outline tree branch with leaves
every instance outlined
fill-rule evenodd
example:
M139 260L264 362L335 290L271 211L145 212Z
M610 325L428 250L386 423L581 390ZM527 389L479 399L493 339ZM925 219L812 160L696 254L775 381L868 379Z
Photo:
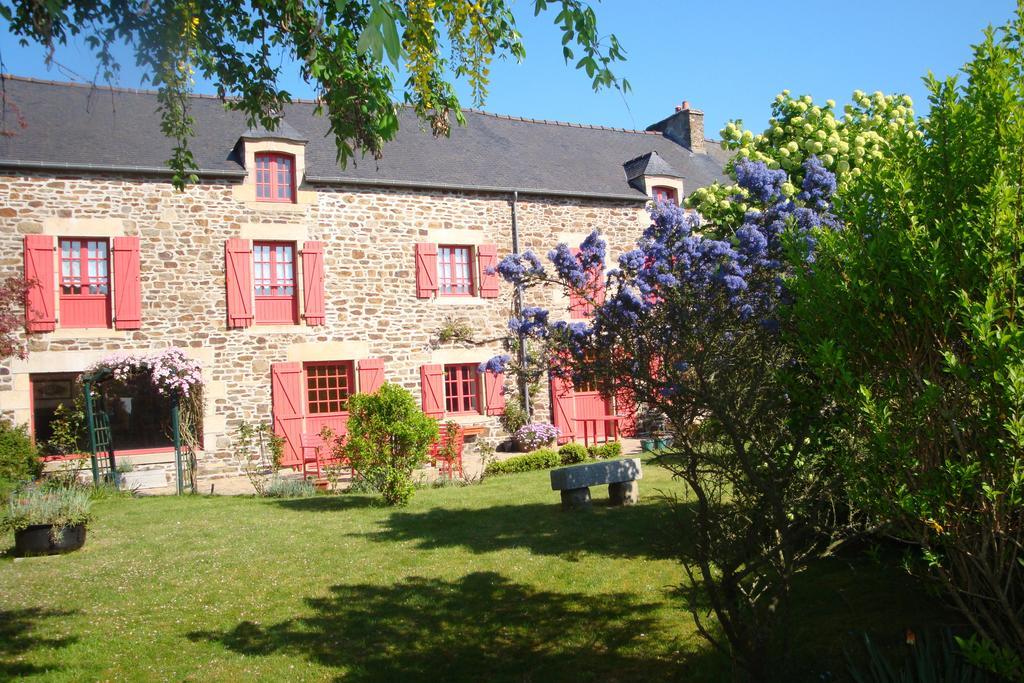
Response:
M212 81L229 109L245 113L248 124L275 130L293 94L279 86L288 59L297 63L300 78L315 90L316 114L327 116L336 143L338 163L343 166L362 152L381 159L385 142L394 138L399 126L395 97L402 99L439 137L450 134L452 116L462 125L464 121L453 82L467 79L475 107L484 104L494 58L524 59L525 52L509 0L151 0L63 0L41 3L30 0L0 0L0 16L23 45L38 44L47 49L51 61L58 47L80 37L93 52L98 64L93 82L115 83L121 68L113 49L122 42L133 48L135 60L158 90L162 132L176 143L168 163L176 188L196 181L198 168L189 146L196 125L188 109L196 75ZM579 0L533 0L535 15L558 9L554 21L561 28L563 57L589 77L595 90L610 87L628 90L629 84L612 70L626 55L615 35L600 36L594 9ZM409 77L400 89L394 81L403 70Z

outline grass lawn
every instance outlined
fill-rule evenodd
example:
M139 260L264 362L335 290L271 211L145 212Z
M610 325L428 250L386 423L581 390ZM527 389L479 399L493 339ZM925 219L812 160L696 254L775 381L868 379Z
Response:
M492 479L478 486L418 491L409 507L397 510L380 506L373 497L357 495L283 501L220 497L116 499L97 502L85 549L65 556L17 560L0 557L0 678L31 674L52 680L241 680L253 678L300 680L678 680L715 681L727 678L728 665L696 636L692 620L676 590L685 577L673 557L672 542L686 542L685 531L671 534L671 509L655 492L683 492L660 468L648 466L641 487L643 503L633 508L607 508L600 489L592 512L563 513L543 471ZM884 640L901 638L903 630L945 618L939 607L898 572L856 557L825 562L802 575L791 629L801 673L813 680L826 669L841 674L842 648L855 642L851 632L867 627ZM13 541L4 537L0 552Z

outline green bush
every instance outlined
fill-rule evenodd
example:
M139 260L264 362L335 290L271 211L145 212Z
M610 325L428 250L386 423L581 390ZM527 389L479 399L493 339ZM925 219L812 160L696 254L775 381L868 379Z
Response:
M504 430L511 436L518 430L530 421L520 402L511 395L507 397L505 409L499 420Z
M386 383L374 394L356 394L349 399L348 435L344 443L337 441L336 455L348 458L356 471L381 494L388 505L406 505L411 498L415 488L412 478L412 471L426 462L428 450L438 437L438 423L423 413L409 391L399 386Z
M1024 583L1019 555L1024 539L1024 320L1022 316L1021 261L1024 227L1020 198L1024 175L1024 99L1015 94L1024 90L1024 14L1018 14L1010 25L987 33L959 80L925 79L930 95L929 116L887 138L887 153L870 165L844 190L840 207L844 230L815 232L816 262L786 285L795 301L792 329L830 409L843 448L830 458L847 478L849 498L866 519L920 550L920 563L911 566L934 578L981 638L1011 652L1024 652Z
M6 419L0 419L0 481L5 481L10 483L27 481L36 478L41 474L43 465L36 447L27 433L27 428L23 425L16 426Z
M613 459L622 456L622 447L620 442L609 442L603 444L590 446L588 450L591 457L598 460Z
M588 450L584 445L573 442L565 444L558 449L559 456L562 464L567 465L582 463L590 457Z
M557 467L562 464L559 452L552 449L540 449L524 455L512 457L505 460L493 462L488 465L485 472L486 476L516 473Z

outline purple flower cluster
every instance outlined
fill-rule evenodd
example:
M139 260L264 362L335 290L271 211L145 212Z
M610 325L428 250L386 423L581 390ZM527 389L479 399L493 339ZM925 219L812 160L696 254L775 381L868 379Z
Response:
M755 162L745 159L735 164L735 173L738 184L746 190L755 201L762 203L774 202L781 198L783 185L787 179L787 173L781 169L771 170L762 162Z
M528 250L521 254L511 254L503 258L494 270L499 276L509 282L518 283L530 277L545 277L546 273L540 259L532 251Z
M532 450L553 443L560 433L559 429L548 423L532 423L520 427L513 435L514 440L521 444L529 450Z
M103 370L110 371L114 379L123 382L127 382L140 376L146 375L153 386L160 395L172 397L186 397L202 386L201 366L198 361L187 357L181 350L174 347L143 356L135 356L123 353L116 353L101 360L88 367L86 372L91 373Z
M557 321L552 326L553 335L558 339L560 345L565 348L574 356L581 356L590 342L593 329L588 323L581 321L568 322L564 321Z
M514 336L531 337L541 339L545 338L548 333L548 326L549 312L543 308L534 306L524 308L519 317L514 317L509 320L509 330Z
M483 373L488 372L495 374L501 374L505 372L512 359L508 354L500 354L489 359L485 362L480 364L478 368L479 372Z
M574 254L568 245L561 243L548 253L548 257L555 267L558 277L572 288L578 290L582 290L590 285L595 273L602 273L606 254L606 244L598 231L594 230L588 236L580 245L578 252Z
M651 372L650 359L673 355L671 341L698 332L706 337L701 348L742 343L749 330L779 330L775 308L788 302L784 284L794 245L805 247L801 257L808 263L813 263L815 229L841 227L832 212L831 198L835 188L835 178L814 156L804 161L804 179L797 197L785 197L782 188L788 176L759 162L744 161L737 164L736 177L745 192L732 200L753 204L740 226L704 226L696 213L667 202L656 203L651 210L651 222L633 250L619 256L617 268L608 274L608 296L595 308L593 322L550 321L547 310L530 306L510 322L511 333L542 342L550 357L535 360L542 367L567 354L573 362L556 362L552 372L574 380L589 358L609 358L638 377ZM581 245L577 253L561 243L548 254L558 280L570 289L580 290L590 285L595 272L602 273L606 255L606 243L595 230ZM541 266L525 256L507 256L497 270L512 284L540 284L548 280ZM675 357L663 375L682 376L696 359ZM665 379L657 390L672 393L681 387Z

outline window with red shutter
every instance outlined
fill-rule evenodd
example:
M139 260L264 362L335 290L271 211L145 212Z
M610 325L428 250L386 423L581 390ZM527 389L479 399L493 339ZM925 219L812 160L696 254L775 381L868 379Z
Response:
M437 281L439 296L473 296L475 292L472 262L472 247L466 246L439 245L438 249L437 262Z
M60 323L63 328L99 328L111 326L109 249L107 239L77 238L63 238L59 240L60 260Z
M306 422L305 433L318 435L325 426L338 435L347 433L348 407L348 399L355 390L355 380L354 365L353 361L328 361L324 362L308 362L304 364L306 399L305 404Z
M258 201L291 203L295 201L295 173L294 158L290 155L275 153L257 153L255 157L256 169L256 197Z
M326 414L337 414L347 411L347 401L354 388L353 362L329 362L305 363L307 398L307 415Z
M480 413L479 404L479 380L477 364L450 364L444 366L445 412L449 414L476 414Z
M263 324L295 324L298 320L298 312L295 277L295 251L293 243L279 242L254 242L253 247L253 278L255 297L255 322Z
M657 202L670 202L674 204L678 204L678 196L675 188L664 186L654 186L652 190L653 199Z

